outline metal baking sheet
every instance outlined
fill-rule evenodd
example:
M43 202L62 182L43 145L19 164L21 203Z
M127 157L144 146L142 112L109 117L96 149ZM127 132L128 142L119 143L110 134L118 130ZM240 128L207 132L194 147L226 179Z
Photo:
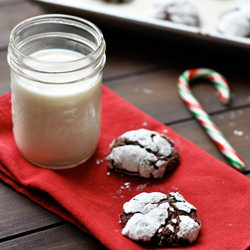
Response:
M65 9L70 9L71 13L75 11L79 14L80 12L87 17L88 16L102 18L106 21L110 20L111 24L116 20L119 22L136 25L140 27L145 27L148 29L152 29L163 34L168 34L173 35L176 33L195 39L197 38L201 40L217 42L243 48L250 48L250 38L239 37L220 34L217 30L217 26L219 18L224 12L240 4L249 4L249 0L189 0L189 2L194 4L198 11L201 21L200 28L174 23L156 18L156 14L157 6L161 5L165 0L132 0L126 3L109 3L102 0L32 0L36 3L47 6L59 7Z

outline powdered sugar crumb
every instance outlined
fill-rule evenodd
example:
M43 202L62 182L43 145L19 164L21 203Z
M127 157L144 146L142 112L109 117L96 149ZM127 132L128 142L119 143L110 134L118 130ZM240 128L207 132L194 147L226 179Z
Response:
M96 165L99 165L105 160L101 159L97 159L96 161Z
M234 132L233 130L234 135L239 136L243 136L244 134L244 132L240 130L235 129Z
M177 188L179 187L174 186L172 186L172 189L176 191L180 190Z
M130 182L126 182L125 184L124 182L124 187L128 189L130 188Z
M230 114L230 119L232 120L236 118L236 114L233 112L231 113Z
M148 126L148 122L144 121L142 124L142 126L147 127Z
M153 89L145 88L144 87L143 92L145 94L149 94L147 95L152 94L154 93L154 90Z
M106 175L109 176L111 175L111 172L107 171L109 172L106 172Z
M147 184L141 184L136 187L136 191L140 191L146 188L147 186Z
M133 91L134 93L138 93L139 91L139 89L138 88L134 88Z

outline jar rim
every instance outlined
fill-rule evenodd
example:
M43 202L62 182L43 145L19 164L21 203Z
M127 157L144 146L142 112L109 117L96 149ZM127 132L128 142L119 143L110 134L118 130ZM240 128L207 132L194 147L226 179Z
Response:
M45 15L40 15L29 18L21 22L15 26L12 30L10 34L10 41L9 46L12 51L17 54L23 58L28 60L31 61L39 63L54 64L60 65L67 63L74 63L81 62L87 67L89 63L84 64L84 61L88 62L90 58L94 58L95 59L101 55L105 53L105 43L103 35L101 31L96 25L89 21L83 18L71 15L61 14L43 14ZM76 59L67 61L65 62L54 62L42 60L37 59L39 58L32 57L29 55L24 54L23 52L19 50L15 43L15 37L17 33L17 32L21 30L29 25L37 23L40 21L58 21L61 20L67 21L65 20L71 21L72 24L77 24L83 27L86 25L92 29L97 36L98 38L98 43L96 48L88 54Z

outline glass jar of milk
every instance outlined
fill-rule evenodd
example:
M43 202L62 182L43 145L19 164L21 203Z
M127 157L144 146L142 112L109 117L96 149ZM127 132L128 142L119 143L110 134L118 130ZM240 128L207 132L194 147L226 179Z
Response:
M101 32L93 23L77 17L65 15L42 15L24 21L17 25L11 32L8 53L8 60L11 70L11 89L13 132L17 147L24 158L38 166L56 169L73 167L82 163L92 156L96 149L100 133L101 105L102 72L105 62L105 42Z

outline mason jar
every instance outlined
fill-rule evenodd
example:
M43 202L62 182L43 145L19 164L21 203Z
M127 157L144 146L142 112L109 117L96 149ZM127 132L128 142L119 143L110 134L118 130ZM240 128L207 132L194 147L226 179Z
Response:
M38 166L57 169L74 167L84 162L93 155L96 149L100 133L102 73L105 62L105 42L101 31L92 23L82 18L67 15L53 14L33 17L18 24L11 32L8 50L8 60L11 71L11 91L13 130L15 141L18 149L25 159Z

